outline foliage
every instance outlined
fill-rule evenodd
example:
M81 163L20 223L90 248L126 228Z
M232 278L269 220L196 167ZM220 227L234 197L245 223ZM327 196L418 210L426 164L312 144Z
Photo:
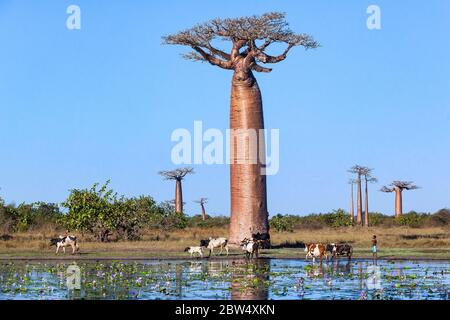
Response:
M442 209L440 210L434 214L429 216L428 219L428 224L432 226L448 226L450 223L450 210L448 209Z
M187 217L183 213L179 212L175 212L175 207L171 201L164 201L159 206L158 214L153 216L150 222L150 227L160 229L161 232L165 232L169 231L173 229L183 229L187 227L188 221Z
M93 233L97 239L102 242L109 241L109 237L115 232L119 239L132 240L138 239L139 235L139 231L154 215L158 215L159 211L154 200L150 197L144 197L127 199L123 196L119 197L112 189L108 189L109 180L106 184L100 187L97 183L90 189L77 190L77 189L72 190L68 198L62 205L68 209L68 214L64 217L63 221L66 227L70 230L74 230Z
M230 223L230 219L229 217L221 216L214 216L206 215L206 220L204 221L202 220L202 216L200 215L194 215L188 219L188 225L189 227L193 227L208 228L225 226L229 224Z
M274 229L278 232L293 232L293 225L292 223L293 217L288 215L284 216L280 214L277 214L269 220L269 224L271 229Z
M46 228L54 232L63 227L70 230L93 234L100 241L110 241L114 234L116 240L138 240L143 229L157 229L164 233L172 230L193 227L207 228L228 226L230 221L229 217L223 216L208 216L204 222L201 215L187 216L182 213L177 213L172 202L168 201L157 204L151 196L142 196L134 198L128 198L120 196L108 187L109 181L104 185L95 184L91 189L73 189L62 206L67 209L66 213L61 212L60 208L57 204L41 202L27 204L22 202L20 205L8 204L0 197L0 233L24 232ZM327 213L303 215L288 215L278 214L272 217L269 222L272 229L278 232L291 232L297 229L306 229L311 230L328 227L336 228L349 226L353 225L349 215L345 210L340 209ZM393 216L375 212L369 212L370 225L382 227L405 226L415 228L448 226L450 221L450 209L442 209L433 214L410 212L397 219Z
M0 198L0 225L4 232L24 232L29 231L32 229L38 228L46 224L54 225L62 215L57 205L52 203L36 202L37 203L27 204L23 203L16 207L14 204L5 206L4 201Z
M395 220L396 224L403 226L407 226L413 228L417 228L421 226L425 220L427 216L426 214L420 214L414 211L411 211L410 213L404 214L400 217Z
M393 220L389 217L381 213L375 212L369 212L369 225L372 226L376 226L385 225L389 224L389 220Z

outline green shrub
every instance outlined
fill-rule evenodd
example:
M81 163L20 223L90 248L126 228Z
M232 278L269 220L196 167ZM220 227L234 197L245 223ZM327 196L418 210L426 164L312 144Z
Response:
M216 227L221 227L228 226L230 222L230 218L229 217L221 216L212 216L206 215L206 220L204 221L202 220L202 216L200 215L194 215L196 216L189 217L188 220L188 226L191 227L209 228Z
M410 213L404 214L400 217L396 219L396 224L403 226L407 226L413 228L417 228L421 226L425 220L426 219L426 215L417 213L418 212L411 211Z
M269 220L270 228L275 230L279 232L293 232L293 227L292 220L291 216L284 216L280 214L277 214Z

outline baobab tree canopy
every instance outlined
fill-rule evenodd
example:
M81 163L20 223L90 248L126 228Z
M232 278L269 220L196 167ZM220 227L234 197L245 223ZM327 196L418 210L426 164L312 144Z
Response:
M373 170L369 168L364 166L359 165L355 165L349 169L348 172L351 173L359 175L363 175L370 174L370 172Z
M185 167L187 168L179 168L174 170L168 171L161 171L158 173L166 179L164 180L175 180L176 182L175 195L175 208L176 212L182 213L183 211L183 201L181 181L184 179L187 174L193 174L194 172L193 168L189 167Z
M388 186L383 186L380 191L388 193L395 192L396 195L395 200L395 216L398 217L402 216L403 212L403 205L402 194L404 190L415 190L419 188L419 187L414 184L413 182L407 181L395 181Z
M160 171L159 174L165 178L167 180L183 180L186 175L189 174L193 174L194 172L193 168L189 167L185 168L179 168L174 170L168 171Z
M272 69L261 66L258 62L265 64L281 62L285 59L289 50L295 46L302 46L307 49L319 47L318 43L310 36L306 34L295 34L286 22L284 13L273 12L258 16L244 17L232 19L215 19L169 36L163 37L163 43L169 44L189 46L194 50L184 55L185 59L196 61L206 61L223 69L234 70L241 67L259 72L271 72ZM276 56L267 55L266 51L269 46L276 43L284 43L288 45L282 54ZM230 53L213 46L215 40L231 41L233 45ZM242 60L242 64L236 63Z
M396 188L400 189L401 190L415 190L420 188L413 183L415 182L407 181L395 181L388 186L383 186L381 190L380 191L389 193L390 192L394 192Z

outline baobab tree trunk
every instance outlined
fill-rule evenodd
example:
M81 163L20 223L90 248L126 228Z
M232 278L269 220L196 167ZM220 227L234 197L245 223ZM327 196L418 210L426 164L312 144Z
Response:
M350 209L351 221L353 222L355 218L354 215L354 188L352 183L351 185L351 194L350 201L351 201L350 205Z
M364 222L364 226L367 227L369 226L369 208L368 191L368 182L366 177L365 182L365 207Z
M397 218L401 217L403 213L402 206L402 190L396 186L395 191L396 198L395 203L395 217Z
M202 217L202 221L205 221L206 219L206 213L205 208L203 203L201 203Z
M356 223L359 225L363 224L362 223L362 200L361 175L358 175L357 184L357 212Z
M183 204L182 189L181 180L178 180L177 178L176 182L175 199L175 212L183 213Z
M245 238L250 238L253 233L269 233L266 187L266 176L262 169L265 162L264 135L260 136L260 129L264 128L262 101L261 94L256 80L251 73L245 75L243 80L239 78L239 73L237 70L233 76L230 112L230 159L231 214L230 223L230 243L237 244ZM241 129L253 129L254 133L249 132L249 138L239 134L235 131ZM250 141L256 136L256 141ZM254 159L257 163L251 163ZM252 142L257 144L252 146ZM256 151L256 159L254 158Z
M266 283L269 279L270 267L270 261L263 259L258 259L250 264L246 261L237 261L233 266L231 284L231 300L267 300L269 292ZM260 285L244 285L247 284L252 284L256 282ZM252 268L252 272L249 272L249 268Z

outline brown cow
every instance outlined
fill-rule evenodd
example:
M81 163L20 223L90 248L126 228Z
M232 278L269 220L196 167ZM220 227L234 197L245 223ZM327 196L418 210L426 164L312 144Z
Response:
M313 263L315 263L315 258L319 257L320 259L321 264L324 256L328 262L328 256L326 252L326 246L322 244L318 243L320 244L306 244L305 247L305 252L307 252L305 259L306 260L310 257L314 258L313 259Z

